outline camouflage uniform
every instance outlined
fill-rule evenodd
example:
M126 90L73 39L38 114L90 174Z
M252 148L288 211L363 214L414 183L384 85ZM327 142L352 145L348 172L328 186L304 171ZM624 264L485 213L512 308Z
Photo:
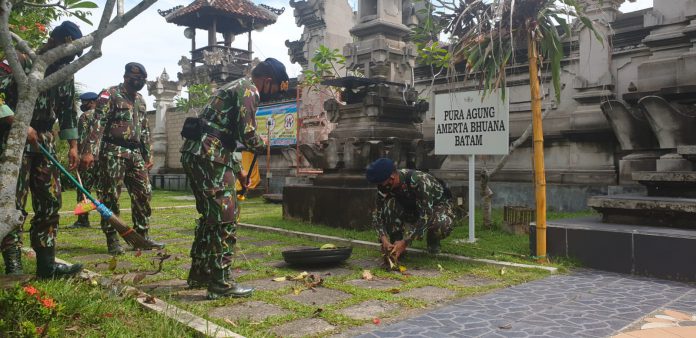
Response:
M96 170L99 174L97 189L100 201L118 216L120 212L118 200L123 186L125 185L131 198L132 219L136 232L147 237L149 228L151 189L148 172L144 165L151 160L150 129L147 122L145 101L139 93L132 97L126 91L124 83L102 91L97 101L93 122L89 128L82 154L91 153L97 155L99 165ZM109 240L118 242L116 231L106 219L102 218L101 227Z
M443 185L433 176L427 173L415 170L399 169L400 186L388 191L378 191L376 206L373 216L372 226L377 230L378 238L385 235L393 242L402 239L408 242L424 237L427 230L428 247L434 251L439 248L439 240L449 236L452 230L454 216L451 198L447 196Z
M209 297L216 297L211 290L212 284L222 287L230 287L235 284L230 275L234 246L236 242L236 213L235 174L241 170L239 160L234 158L233 149L223 147L218 138L204 131L198 140L186 139L181 149L181 161L196 199L197 210L200 214L195 230L195 237L191 250L192 263L189 275L189 285L194 286L208 285ZM256 133L255 115L259 101L259 93L250 79L239 79L220 88L198 116L206 121L209 127L221 133L230 133L249 149L264 148L264 142Z
M78 119L78 127L79 143L78 147L81 154L84 149L89 147L86 141L90 126L93 122L94 116L94 109L83 112ZM96 185L98 176L98 162L95 160L93 167L82 170L79 170L80 177L82 185L87 191L92 192L92 188ZM78 219L73 226L76 227L89 227L89 213L78 215ZM86 197L78 188L77 191L77 203L83 202ZM98 154L92 154L95 156Z
M45 157L39 150L27 143L23 156L18 178L16 190L16 208L21 211L24 216L28 215L26 208L26 204L29 191L31 191L33 209L35 214L30 223L30 240L32 248L38 253L38 248L49 248L54 251L56 234L59 221L59 216L58 212L61 207L61 187L58 168ZM46 91L39 94L30 125L37 131L39 143L55 156L53 125L57 119L60 127L59 135L61 139L70 140L77 139L77 116L74 106L74 97L75 93L74 78L69 79ZM9 105L16 104L16 89L10 74L5 74L0 80L0 92L5 94ZM21 247L21 228L14 231L4 238L1 245L3 250L12 247ZM27 61L24 67L30 67Z

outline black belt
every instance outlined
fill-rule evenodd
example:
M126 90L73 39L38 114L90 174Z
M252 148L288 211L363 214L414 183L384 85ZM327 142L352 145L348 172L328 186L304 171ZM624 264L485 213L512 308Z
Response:
M213 127L208 124L207 120L201 118L201 131L212 136L222 140L222 139L227 137L229 134L225 132L219 130Z
M108 138L110 139L104 139L104 143L105 142L119 146L126 148L130 150L137 150L141 149L142 144L139 142L133 141L129 141L122 139L114 139Z
M53 124L54 126L55 121L31 121L30 126L38 132L40 133L50 131L53 129Z

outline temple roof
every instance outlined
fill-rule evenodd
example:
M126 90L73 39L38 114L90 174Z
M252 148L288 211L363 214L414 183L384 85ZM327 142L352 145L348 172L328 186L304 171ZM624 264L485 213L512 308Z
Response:
M282 14L283 10L277 10L267 6L259 6L248 0L196 0L187 6L183 7L174 8L167 11L161 11L160 14L165 17L166 21L172 23L182 26L197 28L206 30L210 28L212 20L217 18L216 28L217 32L239 34L270 25L276 22L278 15Z

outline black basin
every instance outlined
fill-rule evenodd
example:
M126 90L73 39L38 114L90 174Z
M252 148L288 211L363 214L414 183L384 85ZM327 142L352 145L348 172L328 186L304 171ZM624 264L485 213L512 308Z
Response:
M352 247L338 247L334 249L325 249L313 248L294 250L287 250L282 252L283 257L286 262L291 265L317 265L338 264L348 259L352 253Z

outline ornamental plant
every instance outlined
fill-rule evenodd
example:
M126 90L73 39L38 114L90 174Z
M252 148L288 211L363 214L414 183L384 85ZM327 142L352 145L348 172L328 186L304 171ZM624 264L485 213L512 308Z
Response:
M54 299L30 284L22 286L18 285L13 288L5 289L0 290L0 332L9 337L58 337L58 329L50 326L51 321L58 316L62 308Z

